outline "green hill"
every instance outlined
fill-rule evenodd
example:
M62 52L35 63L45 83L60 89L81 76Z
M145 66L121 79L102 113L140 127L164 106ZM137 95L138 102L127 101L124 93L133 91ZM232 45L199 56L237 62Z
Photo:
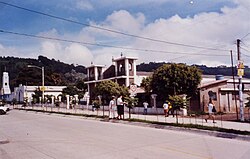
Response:
M27 65L34 65L40 67L44 67L45 77L45 85L67 85L71 83L75 83L77 80L84 79L86 76L86 68L83 66L75 66L72 64L67 64L54 59L47 59L49 58L43 56L39 56L38 59L25 58L9 57L0 57L1 77L2 79L2 73L3 71L7 71L9 73L10 83L12 89L20 84L26 85L41 85L41 75L42 77L41 70L40 70L36 68L28 68Z

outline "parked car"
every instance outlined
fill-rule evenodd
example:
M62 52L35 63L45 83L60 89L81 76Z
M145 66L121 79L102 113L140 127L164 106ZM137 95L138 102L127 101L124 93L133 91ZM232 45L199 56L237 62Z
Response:
M6 105L1 104L0 107L0 115L8 113L6 112L10 110L10 108Z

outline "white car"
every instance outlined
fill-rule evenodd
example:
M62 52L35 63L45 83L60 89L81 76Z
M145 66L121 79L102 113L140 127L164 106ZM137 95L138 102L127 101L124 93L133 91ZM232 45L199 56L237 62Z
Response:
M8 113L6 112L10 110L8 106L6 105L0 105L0 115Z

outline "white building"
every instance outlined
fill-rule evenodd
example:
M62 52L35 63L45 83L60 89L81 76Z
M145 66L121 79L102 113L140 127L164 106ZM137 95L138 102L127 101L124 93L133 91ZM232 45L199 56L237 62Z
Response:
M102 81L109 80L116 82L120 85L125 85L123 86L129 87L131 84L140 84L139 82L137 83L136 78L137 78L136 63L137 58L133 57L125 57L121 56L121 57L116 59L112 59L112 65L107 68L104 67L106 66L100 65L94 65L92 64L91 66L87 67L87 81L85 82L88 86L88 90L90 95L90 98L93 98L93 89L95 88L96 84Z
M2 86L0 94L1 95L3 99L5 99L9 98L9 97L11 93L9 83L9 77L8 72L3 72L2 81Z
M8 101L12 101L14 98L18 101L16 102L23 102L26 98L30 103L32 100L32 96L38 88L40 86L31 86L19 85L19 87L15 87L13 92L8 100ZM45 86L44 96L45 95L51 95L55 97L56 99L58 96L58 95L62 94L62 90L67 87L65 86Z

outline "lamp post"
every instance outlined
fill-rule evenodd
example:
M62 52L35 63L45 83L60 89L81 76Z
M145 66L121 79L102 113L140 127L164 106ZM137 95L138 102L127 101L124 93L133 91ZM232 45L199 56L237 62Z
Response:
M30 68L34 67L32 68L37 68L41 70L42 72L42 89L41 87L42 93L42 105L44 102L44 90L45 92L44 83L44 67L41 67L33 65L28 65L26 66Z

